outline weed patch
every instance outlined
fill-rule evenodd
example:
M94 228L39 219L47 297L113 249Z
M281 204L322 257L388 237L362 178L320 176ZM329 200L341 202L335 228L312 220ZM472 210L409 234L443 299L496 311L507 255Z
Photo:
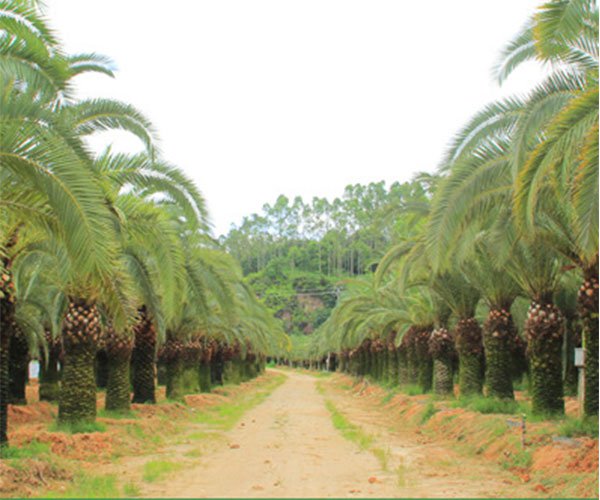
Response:
M567 417L562 425L561 424L558 430L559 435L567 437L588 436L593 438L597 438L599 433L598 417L591 417L577 418Z
M71 487L65 491L57 492L47 492L41 497L46 498L115 498L120 496L115 475L101 476L90 476L79 474L75 479Z
M373 438L365 433L357 426L348 421L345 416L340 413L335 407L331 401L326 401L326 406L331 414L332 422L335 428L339 430L345 438L357 444L362 450L368 450L373 442Z
M34 440L20 447L13 446L0 448L0 458L9 460L14 459L31 459L50 452L50 443L42 443L36 440Z
M147 482L155 482L163 478L167 475L182 468L182 465L178 463L162 460L155 460L147 462L144 466L143 475L143 480Z
M425 424L433 415L439 411L435 408L435 406L431 401L430 404L429 402L425 408L425 409L420 418L420 422L421 424Z
M524 408L521 407L516 401L508 399L503 400L481 396L471 396L469 397L462 397L452 403L452 407L457 407L464 408L484 414L512 414L523 413Z

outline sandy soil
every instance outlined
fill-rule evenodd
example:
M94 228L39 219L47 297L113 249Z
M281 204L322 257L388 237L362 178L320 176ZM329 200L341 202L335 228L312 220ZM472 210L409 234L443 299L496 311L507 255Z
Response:
M287 371L288 379L260 405L246 413L234 429L226 433L220 444L202 456L200 464L176 473L160 483L142 485L141 492L144 497L448 497L531 496L532 490L514 483L514 476L482 460L459 460L453 451L425 442L419 435L388 432L389 428L380 409L364 408L359 402L338 392L321 395L317 390L315 377ZM331 400L349 420L369 432L380 432L371 448L378 447L385 455L385 471L380 460L370 451L359 449L358 445L346 439L333 426L330 414L325 405L326 399ZM173 460L187 448L174 447L163 451ZM126 464L120 463L121 471Z

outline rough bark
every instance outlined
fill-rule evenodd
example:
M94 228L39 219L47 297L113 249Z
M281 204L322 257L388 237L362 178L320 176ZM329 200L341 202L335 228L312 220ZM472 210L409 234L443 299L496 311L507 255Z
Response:
M562 358L563 318L558 308L548 301L544 303L532 302L525 325L525 331L527 336L531 373L532 412L538 414L564 414L564 407L562 377Z
M431 334L428 344L429 352L433 360L433 390L436 395L444 396L453 394L453 360L456 355L453 335L445 328L437 328Z
M94 373L94 360L99 339L101 333L99 317L99 313L95 304L82 299L71 298L69 306L63 326L64 371L62 375L58 414L59 422L69 424L94 421L96 417L96 387Z
M583 325L583 343L585 351L584 373L585 379L584 404L584 413L587 415L598 415L599 378L599 324L598 320L599 302L598 262L594 266L584 271L584 282L579 291L578 298L579 310Z
M106 351L108 358L108 371L105 406L106 410L117 411L129 411L131 398L130 389L130 364L133 345L132 339L125 335L119 335L109 328L106 341Z
M156 352L156 332L153 324L147 314L145 308L140 309L140 318L134 328L134 347L132 353L132 364L133 374L132 378L133 392L132 403L152 404L156 403L155 388Z
M481 394L483 386L483 368L484 366L482 332L480 326L474 318L463 318L458 321L455 330L455 335L456 347L459 358L459 388L461 396L476 394Z
M15 405L27 405L26 394L26 388L28 380L28 367L30 358L28 342L23 332L14 323L12 326L13 331L10 342L9 353L9 398L8 403Z
M414 345L418 367L418 380L417 382L423 392L428 392L432 389L433 377L433 360L429 352L429 341L431 330L429 329L421 329L415 336Z
M97 351L94 363L95 371L95 375L96 387L100 389L105 389L107 388L109 372L109 359L105 349L103 347Z
M60 380L59 361L61 357L62 346L59 339L52 338L50 332L46 332L47 356L43 353L40 362L39 387L39 397L40 401L58 402L60 393Z
M517 332L508 306L491 309L484 324L483 336L486 364L486 374L485 379L487 396L503 399L514 399L512 368L512 350Z
M0 298L0 393L0 447L8 445L7 426L8 418L9 381L9 358L10 338L9 334L10 330L9 326L12 321L12 317L14 313L14 304L5 297Z

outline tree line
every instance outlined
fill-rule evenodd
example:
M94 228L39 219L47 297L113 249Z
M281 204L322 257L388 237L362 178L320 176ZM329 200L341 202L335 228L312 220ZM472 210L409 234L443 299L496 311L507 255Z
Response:
M200 191L182 171L162 158L154 125L130 104L102 98L75 99L76 77L93 72L114 78L113 62L97 53L66 55L35 0L16 0L0 4L0 313L0 446L7 445L8 404L24 404L28 361L32 356L41 360L40 398L58 402L58 424L66 426L93 425L96 415L96 378L106 370L106 409L127 412L131 403L155 403L157 355L166 368L167 397L174 399L225 380L236 381L255 375L263 368L266 351L287 345L283 329L243 281L240 266L210 235L208 214ZM144 150L137 154L120 154L108 148L97 155L85 142L93 133L123 130L140 139Z
M538 61L548 69L548 75L527 93L488 104L455 135L435 175L433 193L417 213L421 219L417 232L390 245L373 274L353 281L327 321L313 335L309 358L320 361L334 354L341 369L359 375L369 375L398 384L419 384L422 390L451 395L455 378L461 395L485 393L490 398L514 400L514 381L526 373L535 414L564 414L564 395L574 391L573 347L583 345L585 356L585 389L583 409L586 415L598 415L598 9L595 0L552 0L541 6L506 46L493 72L500 84L525 62Z

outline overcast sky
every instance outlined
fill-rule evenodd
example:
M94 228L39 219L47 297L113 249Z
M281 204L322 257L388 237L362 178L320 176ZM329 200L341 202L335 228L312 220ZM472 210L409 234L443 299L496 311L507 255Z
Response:
M129 102L146 114L158 128L163 155L194 179L207 200L216 235L227 232L231 224L273 202L279 194L309 200L314 196L339 197L348 183L409 181L416 171L434 171L452 135L475 112L492 99L529 88L539 78L540 68L524 67L501 88L492 80L491 69L499 52L541 2L537 0L428 0L363 1L297 0L292 1L216 0L46 0L46 13L69 53L97 51L114 59L118 72L115 80L100 76L80 76L78 86L80 97L110 97ZM136 142L112 135L95 140L94 148L111 141L127 152L142 148Z

